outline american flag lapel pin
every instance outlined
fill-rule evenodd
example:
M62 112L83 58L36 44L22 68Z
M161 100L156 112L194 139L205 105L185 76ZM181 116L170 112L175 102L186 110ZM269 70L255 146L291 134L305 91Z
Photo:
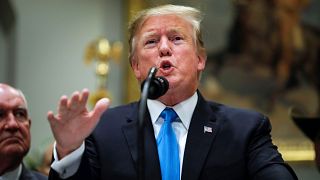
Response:
M212 133L212 127L204 126L204 133L208 132L206 133Z

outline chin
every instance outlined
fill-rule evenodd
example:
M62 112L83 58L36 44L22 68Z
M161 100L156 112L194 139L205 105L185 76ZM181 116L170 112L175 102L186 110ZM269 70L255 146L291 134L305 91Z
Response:
M19 155L23 156L27 154L29 150L28 148L24 148L22 145L14 144L15 145L10 145L5 148L5 150L6 154L11 155L11 154L17 156L21 156Z

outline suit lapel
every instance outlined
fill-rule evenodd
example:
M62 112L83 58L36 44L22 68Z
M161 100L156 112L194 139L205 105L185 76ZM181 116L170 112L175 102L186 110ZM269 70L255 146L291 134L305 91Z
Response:
M19 180L30 180L35 179L32 174L31 171L27 170L25 166L24 165L23 163L22 165L22 169L21 174Z
M150 117L149 112L147 112L145 122L145 135L144 133L145 141L145 170L144 168L145 174L146 174L145 179L157 179L161 180L160 164L159 162L157 149L153 128ZM124 125L122 129L125 137L127 141L132 157L136 165L136 169L137 171L138 153L138 138L137 140L138 135L137 131L138 113L138 102L133 109L132 113L128 115L128 121L127 119L128 124Z
M181 180L195 180L199 179L200 174L206 159L208 153L212 145L211 145L217 132L216 119L211 108L203 98L200 93L198 93L199 97L198 102L193 115L191 121L188 133L184 155L182 170L182 175Z

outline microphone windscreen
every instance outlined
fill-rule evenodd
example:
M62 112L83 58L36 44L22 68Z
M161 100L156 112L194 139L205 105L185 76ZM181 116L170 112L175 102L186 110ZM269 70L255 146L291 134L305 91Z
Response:
M156 99L160 97L165 94L168 90L169 86L169 83L167 79L161 76L156 77L152 78L150 84L148 92L148 98L151 99ZM145 82L145 80L144 80L141 86L141 89L143 89Z

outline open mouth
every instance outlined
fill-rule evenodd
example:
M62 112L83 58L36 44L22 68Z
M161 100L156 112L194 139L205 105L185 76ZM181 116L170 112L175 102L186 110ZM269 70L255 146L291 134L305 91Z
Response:
M173 66L170 61L163 61L162 63L161 61L160 68L160 69L165 70L169 70L172 66L173 68Z

